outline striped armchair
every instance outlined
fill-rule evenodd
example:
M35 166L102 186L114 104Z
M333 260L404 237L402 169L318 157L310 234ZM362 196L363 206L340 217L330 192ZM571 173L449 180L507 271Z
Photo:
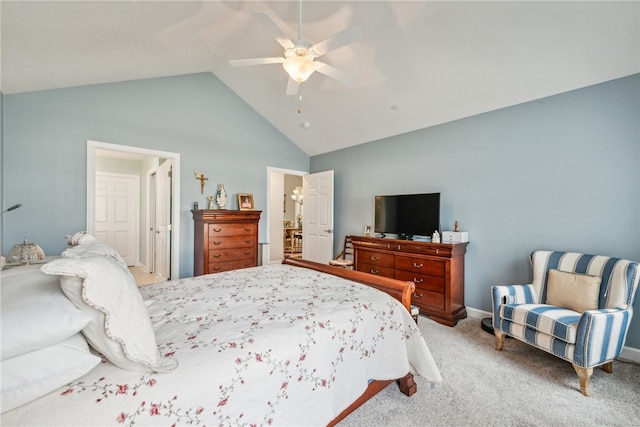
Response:
M616 258L568 252L534 251L530 256L533 269L533 280L529 285L492 286L493 320L494 332L497 338L496 349L502 351L505 335L518 339L572 363L580 382L580 392L589 397L589 380L593 372L593 367L600 366L607 372L612 373L612 360L619 355L623 347L633 312L633 303L640 279L640 263Z

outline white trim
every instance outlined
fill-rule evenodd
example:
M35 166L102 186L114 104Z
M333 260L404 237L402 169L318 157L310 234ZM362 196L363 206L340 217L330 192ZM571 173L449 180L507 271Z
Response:
M138 154L172 159L173 163L172 180L172 242L171 263L172 279L176 279L180 278L180 173L180 154L176 153L109 143L87 140L87 174L86 178L87 184L87 220L86 227L88 232L92 233L94 228L94 220L95 202L94 198L95 188L95 157L97 149Z
M157 172L157 166L154 167L146 172L146 186L147 190L146 195L146 224L147 224L144 237L145 246L147 249L144 269L146 273L149 273L154 263L153 258L153 253L155 249L151 243L154 236L150 227L153 219L151 214L152 210L152 190L151 183L154 183L153 191L155 191L155 177L153 177ZM155 212L155 196L153 199L153 208Z
M494 315L490 312L468 307L466 307L466 310L469 317L476 318L480 319L488 317L492 317Z
M624 346L617 360L632 362L640 365L640 350L632 347ZM481 310L468 307L466 309L469 317L474 318L480 319L494 316L491 312Z
M636 364L640 365L640 350L632 347L624 346L618 358L619 360L632 362Z

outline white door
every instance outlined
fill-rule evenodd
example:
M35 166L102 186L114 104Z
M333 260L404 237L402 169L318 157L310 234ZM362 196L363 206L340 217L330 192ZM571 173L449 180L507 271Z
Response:
M334 171L332 170L303 176L304 211L302 216L303 224L303 250L302 254L304 259L310 260L322 263L327 263L333 259L333 231Z
M171 178L172 162L167 159L163 164L158 167L156 177L156 217L155 234L156 238L155 249L155 270L157 283L169 280L171 276L170 265L171 213Z
M107 243L115 249L129 266L135 266L138 261L138 250L139 244L138 240L139 218L139 203L140 181L139 176L103 173L95 173L95 199L94 232L95 237Z

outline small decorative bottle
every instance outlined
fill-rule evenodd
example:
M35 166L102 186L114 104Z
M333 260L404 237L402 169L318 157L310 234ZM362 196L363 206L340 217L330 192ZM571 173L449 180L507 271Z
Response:
M432 236L432 243L440 243L440 236L438 231L435 231Z

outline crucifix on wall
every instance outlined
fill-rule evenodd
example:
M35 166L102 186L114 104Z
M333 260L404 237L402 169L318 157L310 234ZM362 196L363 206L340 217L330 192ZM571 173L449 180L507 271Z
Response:
M201 186L201 193L202 195L204 191L205 181L208 180L203 174L197 171L194 171L195 177L198 180L200 180Z

